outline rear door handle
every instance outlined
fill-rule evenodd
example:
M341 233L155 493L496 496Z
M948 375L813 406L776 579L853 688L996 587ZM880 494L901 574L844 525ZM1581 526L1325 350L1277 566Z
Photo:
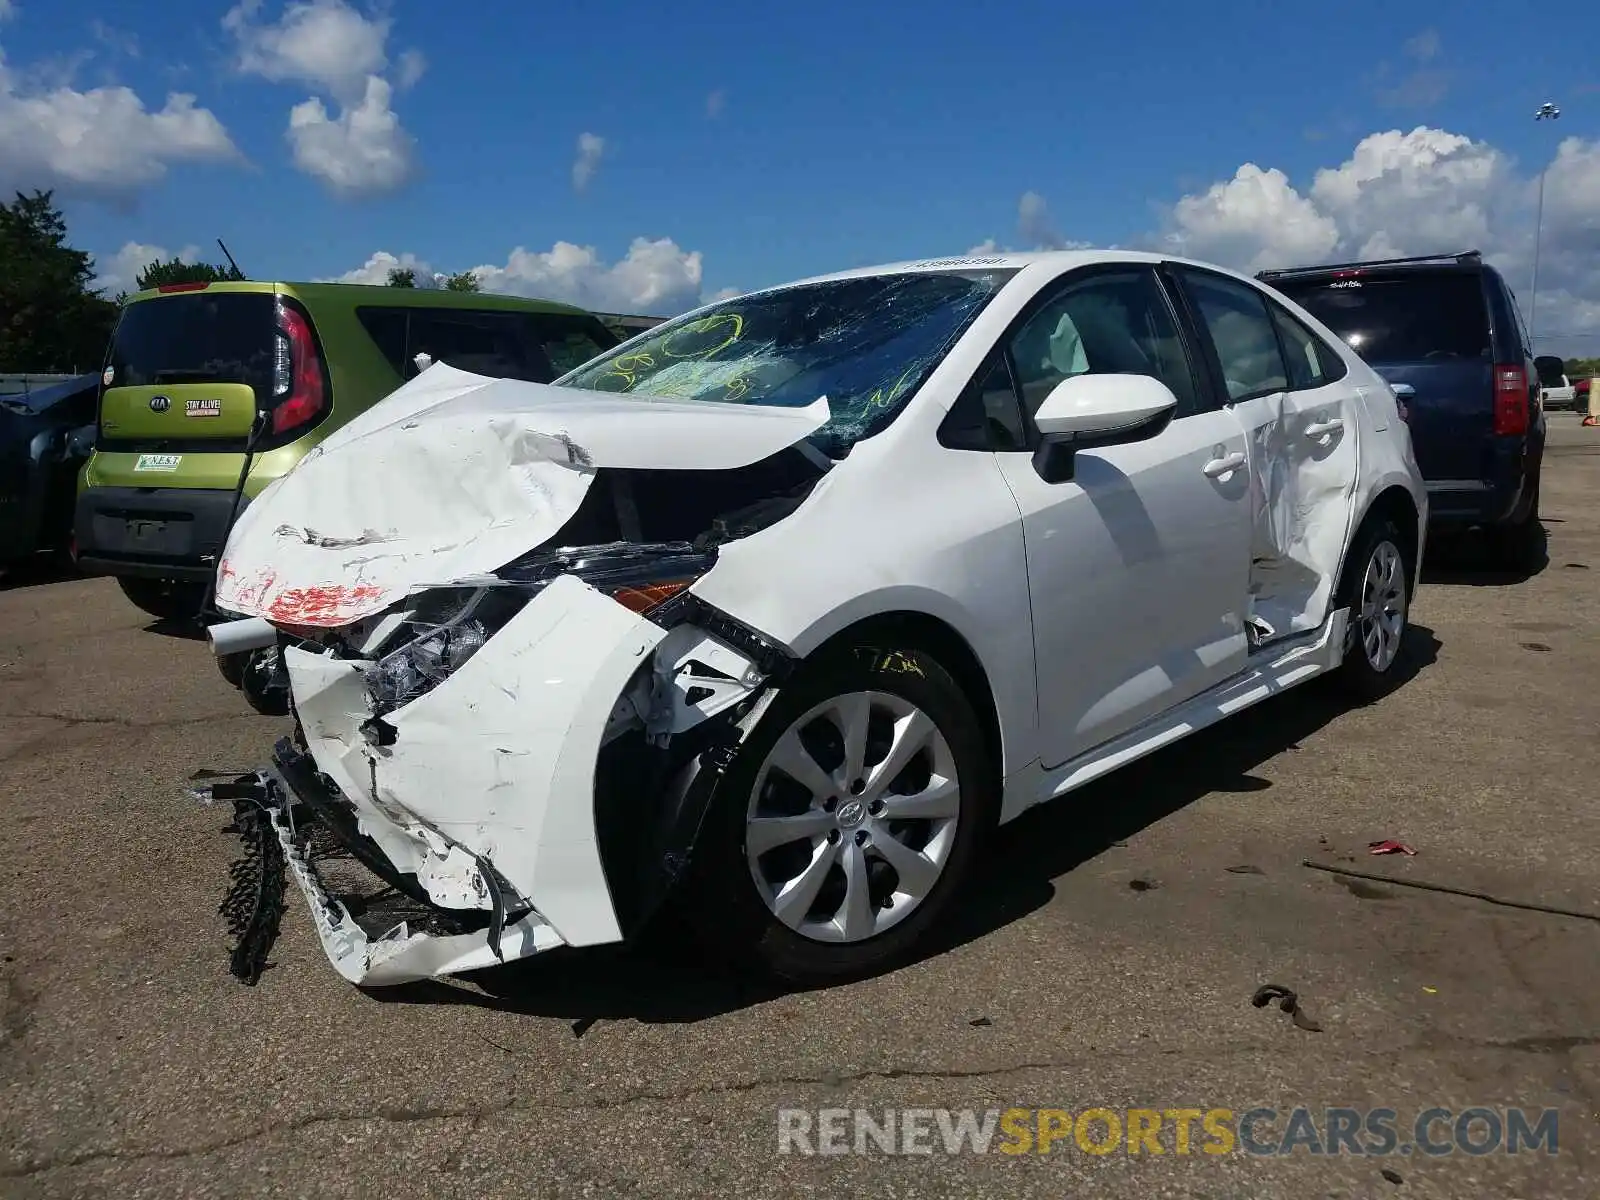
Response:
M1315 422L1306 426L1304 431L1306 436L1315 439L1319 439L1342 430L1344 425L1342 418L1335 417L1325 421Z
M1412 385L1404 383L1390 384L1391 389L1396 396L1402 398L1411 398L1415 396L1415 391Z
M1225 456L1208 461L1203 468L1204 473L1209 477L1215 479L1228 475L1244 467L1246 463L1246 456L1240 452L1235 452Z

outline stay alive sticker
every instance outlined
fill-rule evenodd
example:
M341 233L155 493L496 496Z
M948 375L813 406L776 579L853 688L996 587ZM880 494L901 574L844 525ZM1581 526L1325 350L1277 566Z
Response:
M215 399L190 399L185 402L185 417L220 417L222 413L222 400Z

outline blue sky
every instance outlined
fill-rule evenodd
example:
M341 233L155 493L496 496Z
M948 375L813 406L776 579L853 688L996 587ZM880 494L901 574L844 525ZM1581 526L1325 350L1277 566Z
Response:
M1352 0L1311 15L1262 2L1138 0L1113 5L894 3L552 5L261 1L238 8L198 0L0 0L0 186L57 186L77 240L115 277L122 247L196 248L213 258L218 234L253 276L332 277L358 269L380 251L440 271L486 266L512 269L485 282L674 307L716 292L877 261L961 251L975 245L1168 244L1220 260L1417 247L1474 233L1515 272L1531 264L1532 181L1565 139L1572 145L1546 203L1541 284L1573 328L1600 327L1600 278L1564 258L1600 248L1600 229L1580 209L1600 210L1600 75L1576 53L1583 31L1600 32L1593 5L1561 0L1540 5L1536 34L1522 5L1486 1L1450 6ZM71 138L72 96L104 126L134 122L90 164L48 139ZM1380 165L1311 194L1317 171L1351 164L1361 139L1388 131L1427 135L1370 147ZM153 122L173 92L189 94L211 123ZM599 140L591 174L577 187L574 169L581 134ZM593 252L511 263L513 248L548 255L559 241ZM289 136L290 111L307 102L300 154ZM1245 164L1283 172L1223 188ZM623 270L635 238L667 240ZM1559 123L1531 119L1546 99L1562 105ZM132 88L118 107L103 89Z

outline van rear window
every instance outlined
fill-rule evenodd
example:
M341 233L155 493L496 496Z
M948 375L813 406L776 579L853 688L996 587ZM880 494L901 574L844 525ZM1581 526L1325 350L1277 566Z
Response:
M180 293L127 305L113 335L108 364L114 371L111 387L192 383L235 383L251 385L259 402L271 396L275 369L275 303L273 295L262 293Z
M1492 355L1487 308L1479 278L1475 273L1453 272L1344 279L1279 280L1272 285L1317 317L1369 363L1480 360Z

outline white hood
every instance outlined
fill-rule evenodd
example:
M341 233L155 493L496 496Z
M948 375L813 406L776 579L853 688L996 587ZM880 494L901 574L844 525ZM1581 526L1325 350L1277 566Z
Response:
M418 588L493 570L550 539L575 514L599 467L707 470L738 468L759 461L811 435L830 419L826 398L800 409L620 395L480 376L437 364L331 435L245 509L229 538L219 568L216 601L223 610L286 624L338 627L379 612Z

